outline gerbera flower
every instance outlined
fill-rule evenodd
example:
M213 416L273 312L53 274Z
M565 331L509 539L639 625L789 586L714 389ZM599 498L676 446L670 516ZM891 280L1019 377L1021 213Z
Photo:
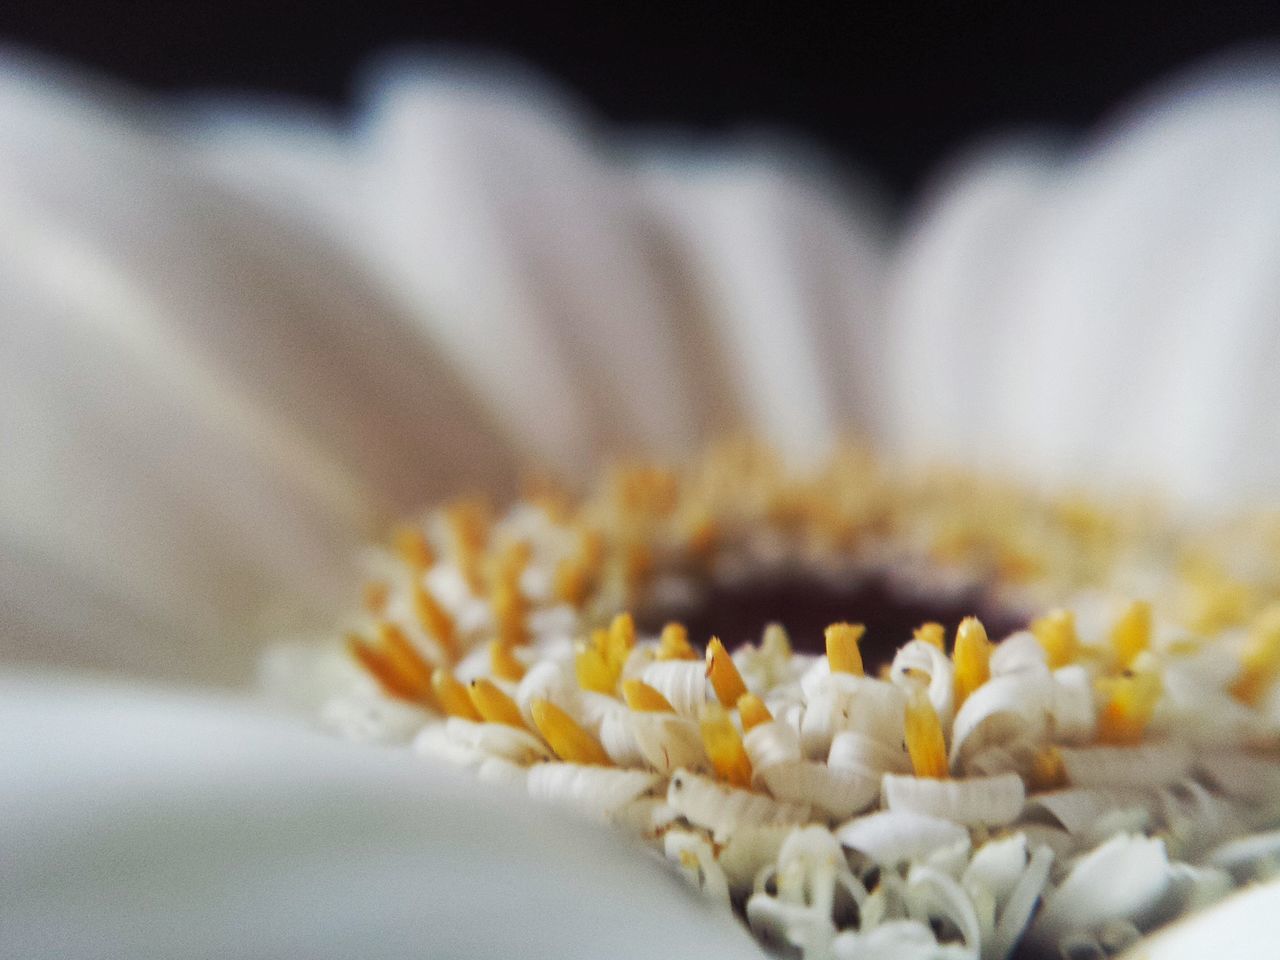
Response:
M1194 78L1075 153L1004 145L971 159L892 245L863 201L845 199L817 169L773 152L589 145L591 130L554 94L447 71L384 78L355 132L291 112L286 128L226 114L162 113L10 61L0 90L4 333L4 631L14 659L212 682L242 680L266 636L328 628L346 603L349 556L385 519L463 489L513 490L519 463L535 460L580 477L609 449L681 458L726 426L757 433L796 463L819 463L848 422L893 454L950 458L1021 478L1135 484L1208 506L1265 496L1279 473L1269 416L1279 345L1267 312L1274 297L1278 91L1266 71ZM285 720L208 721L204 709L163 699L120 713L134 695L15 685L5 731L68 724L43 751L21 738L23 765L10 793L11 935L24 954L179 953L193 942L166 925L177 916L206 953L431 953L430 942L496 955L536 928L526 948L600 954L602 929L568 904L595 902L619 930L611 953L732 955L751 943L732 924L704 925L691 901L596 836L431 774L434 828L405 813L418 797L394 765L294 739ZM790 883L858 899L822 833L798 831L778 854L778 889L756 905L757 922L789 930ZM696 732L720 779L675 788L717 791L745 775L734 722L711 711ZM528 703L538 748L589 757L591 745L546 696ZM1098 845L1091 870L1166 868L1149 842ZM914 926L846 936L839 950L933 949ZM946 704L912 699L916 772L938 766L930 716ZM257 847L284 875L239 898L226 892ZM664 850L712 886L713 862L696 831ZM922 902L953 903L945 862L918 874ZM991 848L982 870L1022 857L1019 876L1044 866L1017 845ZM157 728L175 739L131 767L125 756ZM303 701L332 691L324 668L290 687ZM1079 949L1121 947L1134 931L1119 923ZM515 883L505 897L477 884L506 864ZM404 876L435 879L410 914ZM121 876L138 884L104 908L102 885ZM267 842L286 821L299 831L278 857ZM382 699L368 730L385 733L395 700ZM117 790L100 819L82 821L113 779ZM637 703L675 695L642 677ZM764 728L769 704L731 705ZM226 775L191 770L191 756L229 765ZM964 909L939 912L971 943ZM608 639L582 669L610 668ZM55 919L89 915L84 938ZM474 824L484 843L460 847L464 824ZM1121 714L1144 697L1117 688ZM1090 894L1066 876L1063 897ZM168 813L139 818L143 799ZM296 777L280 766L305 754ZM289 858L320 849L320 864ZM379 852L357 866L353 848Z

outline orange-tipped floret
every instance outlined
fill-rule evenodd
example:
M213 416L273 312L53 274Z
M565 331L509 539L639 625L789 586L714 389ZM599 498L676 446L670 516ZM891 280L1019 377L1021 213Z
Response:
M499 639L509 646L524 644L528 639L526 624L527 604L516 583L506 578L499 578L494 584L490 597L490 605L492 609Z
M913 683L904 716L904 732L906 744L914 772L917 777L944 779L950 776L945 741L939 718L923 686Z
M480 723L482 717L475 707L468 693L467 687L457 680L450 671L441 667L433 671L431 683L433 692L441 710L447 715Z
M416 581L411 587L411 596L415 614L424 631L437 641L449 662L456 662L460 653L456 631L456 626L452 616L447 612L427 589Z
M653 687L638 679L628 679L623 681L622 686L624 700L629 708L638 712L644 712L675 713L675 709L663 694Z
M1152 636L1152 616L1150 604L1144 601L1136 600L1131 602L1112 628L1109 639L1116 663L1123 669L1130 667L1138 655L1149 649Z
M517 704L489 679L479 678L471 682L467 690L473 706L485 722L503 724L521 729L526 729L525 722Z
M363 607L368 614L375 617L381 617L385 611L390 595L390 586L384 580L369 580L364 583L361 598Z
M700 729L705 750L717 776L734 786L749 788L752 776L752 767L739 733L727 711L718 704L711 703L704 706L700 714Z
M957 709L977 689L990 678L990 660L992 645L983 624L975 617L966 617L958 627L953 653L955 696Z
M1257 705L1280 676L1280 603L1264 610L1253 625L1241 655L1241 667L1230 688L1233 696L1238 700L1249 705Z
M865 673L859 643L866 629L862 624L840 623L830 624L825 631L826 652L831 672L856 675L861 676Z
M582 643L577 646L574 665L577 682L582 689L608 694L614 694L617 677L597 643Z
M1106 698L1106 702L1099 714L1096 737L1098 742L1105 744L1130 745L1140 743L1162 693L1162 684L1158 675L1149 671L1099 679L1097 684L1100 691Z
M712 637L706 650L706 676L710 681L720 703L728 708L734 708L740 697L749 692L742 677L724 645L718 638Z
M510 646L501 639L494 639L489 645L490 670L493 675L499 678L513 682L517 682L523 678L526 668L515 656Z
M384 620L376 625L377 640L373 644L356 634L349 634L346 639L348 651L390 697L435 707L436 701L430 682L432 667L405 636L400 628Z
M576 608L582 606L590 590L592 579L592 571L580 557L566 557L557 564L554 575L552 591L557 600Z
M602 652L606 661L614 672L615 676L619 675L636 641L636 629L634 619L630 613L624 612L616 615L610 623Z
M406 524L396 527L392 537L394 550L397 556L414 573L421 574L434 565L436 558L422 530L415 525Z
M655 655L656 660L699 660L699 655L689 641L687 628L682 624L677 622L670 622L664 626L660 635L659 645Z
M586 731L567 713L549 701L535 698L529 706L535 726L557 757L565 762L609 766L613 765L605 750L596 738Z
M773 717L764 702L757 696L747 692L738 699L737 706L744 731L752 729L756 726L773 721Z
M1074 615L1070 610L1056 609L1031 622L1030 629L1044 651L1047 664L1052 670L1074 663L1079 656L1080 648L1079 639L1076 631Z
M946 631L942 624L935 622L927 622L916 628L913 633L914 639L928 644L945 653Z
M463 499L450 504L444 511L444 518L451 537L453 556L472 592L479 597L485 594L484 552L488 542L491 517L488 505L483 499Z

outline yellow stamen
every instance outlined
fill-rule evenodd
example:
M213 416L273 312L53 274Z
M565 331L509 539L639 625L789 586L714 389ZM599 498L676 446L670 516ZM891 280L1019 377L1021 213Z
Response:
M946 631L942 624L935 622L927 622L916 628L913 634L915 639L928 644L945 653Z
M473 704L465 686L461 683L446 669L441 667L433 671L431 684L436 700L446 715L479 722L482 718Z
M904 731L906 744L914 772L917 777L944 779L950 776L944 736L938 716L924 688L913 683L905 713Z
M732 785L746 788L751 785L752 767L741 738L727 711L718 704L706 704L700 714L700 729L705 750L717 775Z
M1232 695L1243 703L1256 706L1280 676L1280 603L1264 610L1254 623L1241 654L1241 668L1230 688Z
M1128 745L1140 743L1162 693L1162 686L1159 676L1153 673L1143 672L1118 677L1102 678L1097 681L1098 688L1108 699L1098 718L1097 737L1098 743Z
M610 667L604 655L595 646L580 644L575 654L575 673L579 686L583 689L609 694L613 694L616 683L616 676Z
M450 533L454 559L461 570L472 592L478 596L483 596L485 592L484 561L484 550L488 542L491 517L487 503L481 499L468 499L454 502L445 509L444 518Z
M435 556L421 529L412 525L407 524L397 527L393 534L393 544L396 554L411 571L421 574L435 564Z
M706 653L706 675L710 680L719 702L729 708L734 707L741 696L748 692L746 685L724 645L717 637L711 637Z
M566 762L612 766L612 762L598 740L585 730L567 713L547 700L535 699L529 704L535 726L558 758Z
M499 639L504 643L512 646L519 645L527 641L528 637L526 622L527 605L516 584L507 579L500 579L494 584L490 601L493 612Z
M1080 646L1075 626L1074 614L1070 610L1056 609L1032 622L1030 629L1044 651L1047 664L1052 670L1074 663L1079 655Z
M636 540L626 545L623 550L623 579L628 588L635 589L643 585L649 578L653 571L655 562L651 547L647 543Z
M467 690L473 705L485 722L503 724L522 729L526 728L525 722L517 704L490 680L482 677L472 681Z
M1051 745L1037 751L1032 760L1029 781L1033 790L1049 790L1065 786L1067 782L1066 773L1061 754L1057 747Z
M992 646L984 626L975 616L963 619L958 628L952 657L955 666L954 679L957 709L968 697L991 677L989 664Z
M687 629L682 623L672 622L665 625L660 636L659 645L655 655L657 660L694 660L699 659L698 653L689 642Z
M432 703L434 698L431 688L431 677L433 668L396 625L384 621L377 624L376 629L380 646L387 661L402 679L417 702Z
M371 580L364 584L362 590L362 604L365 610L372 616L380 616L384 613L390 594L390 587L386 582L378 580Z
M1110 642L1116 661L1122 669L1129 667L1137 656L1149 648L1152 634L1152 621L1150 604L1144 601L1132 601L1110 631Z
M566 557L558 563L554 575L553 592L557 600L576 608L581 606L586 598L591 586L591 570L579 557Z
M635 643L636 631L634 620L630 613L622 612L614 617L609 627L605 646L602 652L605 656L606 661L615 672L615 676L620 673Z
M776 658L783 661L788 660L792 654L792 648L788 633L782 624L774 622L767 624L762 635L761 652L772 658Z
M376 649L358 635L348 634L346 638L347 650L363 669L371 675L386 694L395 698L410 701L415 699L413 691L384 653Z
M513 682L517 682L523 678L526 668L514 655L510 646L499 639L494 639L489 645L490 668L493 675L502 679Z
M861 624L836 623L828 626L825 631L826 651L831 672L858 675L864 675L864 667L858 643L865 632L865 627Z
M737 706L744 730L749 730L761 724L770 722L774 719L764 702L756 695L748 693L740 697L737 702Z
M623 680L622 686L625 702L630 709L640 712L651 712L674 713L674 708L670 703L658 690L638 679Z
M458 659L459 651L454 620L427 589L420 584L414 583L411 589L412 602L416 616L424 631L435 639L450 662L454 662Z

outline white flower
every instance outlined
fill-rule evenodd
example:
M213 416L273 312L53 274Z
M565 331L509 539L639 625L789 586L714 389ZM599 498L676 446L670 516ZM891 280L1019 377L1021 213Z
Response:
M973 156L894 241L865 204L795 157L753 149L680 149L599 137L569 106L527 79L405 67L382 78L359 123L164 109L9 57L0 66L0 579L4 659L210 684L244 681L264 637L324 627L348 605L349 560L379 520L463 487L507 488L530 458L579 475L616 446L679 456L724 427L744 427L808 463L849 423L905 457L945 456L1030 477L1160 486L1182 502L1213 506L1274 496L1280 472L1273 413L1279 400L1280 83L1273 65L1191 78L1071 154L1040 143L1004 144ZM3 946L17 955L530 956L751 956L752 941L595 832L451 779L312 738L243 704L38 678L8 680L0 694ZM894 943L877 931L822 940L838 956L911 954L930 932L915 922ZM911 881L946 893L964 897L941 865Z

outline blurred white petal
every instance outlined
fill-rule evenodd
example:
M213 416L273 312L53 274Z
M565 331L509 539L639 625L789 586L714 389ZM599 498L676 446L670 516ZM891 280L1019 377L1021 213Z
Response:
M739 960L761 955L748 934L731 916L690 893L678 879L602 828L395 751L353 746L303 731L240 702L32 677L0 679L0 820L0 899L4 904L3 955L12 957L251 958L549 958L571 957L666 958L692 955Z

